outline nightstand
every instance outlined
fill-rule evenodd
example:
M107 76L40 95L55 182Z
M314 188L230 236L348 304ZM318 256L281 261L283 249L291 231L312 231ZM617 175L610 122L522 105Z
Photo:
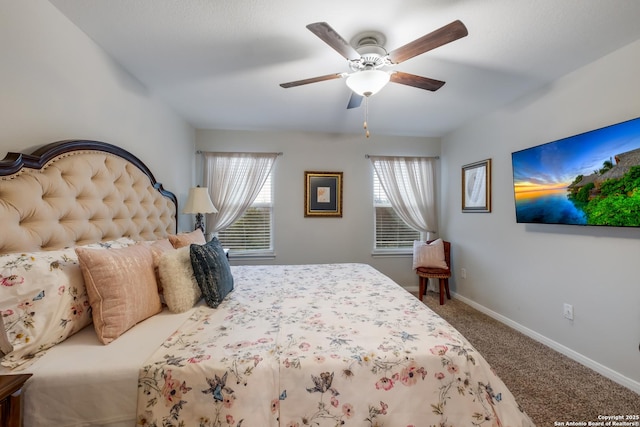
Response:
M5 427L22 427L21 406L21 389L24 384L33 374L18 374L16 375L0 375L0 426Z

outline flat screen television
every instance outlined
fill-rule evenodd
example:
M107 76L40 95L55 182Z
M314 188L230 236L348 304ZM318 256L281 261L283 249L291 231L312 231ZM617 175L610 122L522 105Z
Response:
M516 217L517 223L559 224L640 227L640 117L631 120L522 150L512 153L512 162Z

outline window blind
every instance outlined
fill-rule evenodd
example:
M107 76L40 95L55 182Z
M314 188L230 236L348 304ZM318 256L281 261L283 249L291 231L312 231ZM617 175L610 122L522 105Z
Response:
M398 249L413 248L413 240L420 240L420 233L406 224L396 213L392 207L384 191L376 174L374 172L373 177L374 206L375 218L375 249Z
M241 253L245 251L260 251L273 249L272 240L272 195L271 174L270 172L260 192L250 207L244 212L242 216L231 225L218 233L218 238L224 247L234 251L235 254Z

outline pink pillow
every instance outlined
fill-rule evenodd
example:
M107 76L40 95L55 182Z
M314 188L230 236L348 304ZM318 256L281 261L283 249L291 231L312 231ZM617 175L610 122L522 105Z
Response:
M163 297L163 287L160 279L159 272L159 259L166 253L175 250L168 238L154 241L146 241L140 243L148 245L151 250L154 263L154 271L156 276L156 280L158 287L158 291L162 302L164 302Z
M152 252L148 245L139 244L124 248L105 251L83 248L76 248L91 307L94 326L99 340L104 344L110 343L139 322L160 312L162 308L158 292Z
M206 243L205 237L202 231L199 228L193 231L185 233L181 233L174 235L169 235L168 238L174 248L178 249L178 248L191 245L192 244L197 244L201 245Z
M160 240L144 242L149 245L151 250L154 257L159 257L164 253L168 251L172 251L174 248L168 238L166 239L160 239Z

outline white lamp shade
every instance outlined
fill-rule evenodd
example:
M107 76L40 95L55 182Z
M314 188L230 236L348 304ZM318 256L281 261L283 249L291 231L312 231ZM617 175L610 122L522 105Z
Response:
M362 96L369 96L373 95L382 89L390 80L390 76L388 73L381 70L364 70L350 74L346 81L347 86L355 93Z
M211 200L209 194L207 187L192 187L189 192L188 197L182 212L185 214L214 213L218 212Z

